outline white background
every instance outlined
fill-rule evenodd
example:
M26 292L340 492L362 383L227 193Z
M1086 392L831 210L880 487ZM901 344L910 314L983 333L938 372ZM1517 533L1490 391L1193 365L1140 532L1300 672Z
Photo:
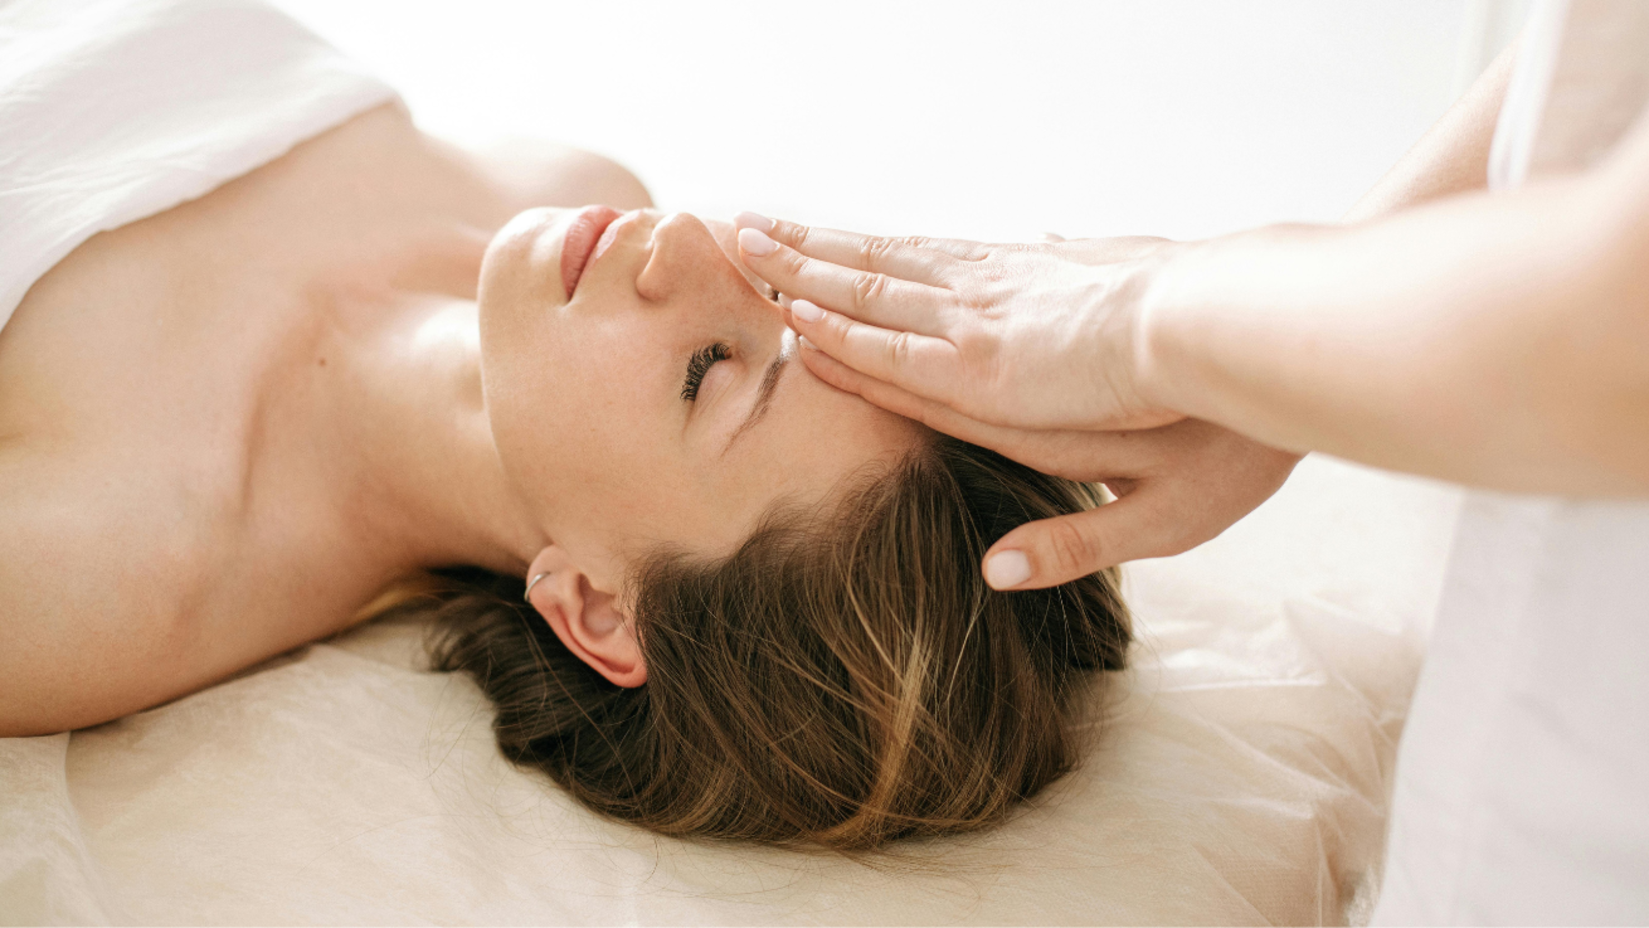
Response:
M438 3L282 0L282 6L399 87L424 129L474 146L514 135L558 139L617 158L644 179L661 207L724 217L742 209L858 229L1011 240L1050 230L1070 236L1129 234L1201 237L1270 221L1333 221L1416 140L1515 27L1522 4L1474 0L1045 3L731 2Z

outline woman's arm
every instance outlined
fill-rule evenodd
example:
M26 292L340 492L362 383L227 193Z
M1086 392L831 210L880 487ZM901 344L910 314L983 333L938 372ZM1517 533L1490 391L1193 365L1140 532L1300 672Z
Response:
M1447 196L1485 188L1491 144L1520 43L1514 42L1491 63L1473 84L1403 157L1357 202L1341 221L1350 224L1362 222Z
M1607 495L1649 492L1649 262L1649 124L1640 124L1606 164L1587 174L1529 185L1515 192L1457 197L1356 227L1279 227L1183 247L1159 266L1141 301L1139 390L1151 400L1283 447L1320 450L1371 464L1508 490Z

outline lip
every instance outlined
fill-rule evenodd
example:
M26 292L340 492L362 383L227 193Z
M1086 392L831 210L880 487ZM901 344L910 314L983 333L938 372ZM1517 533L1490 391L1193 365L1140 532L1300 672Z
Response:
M618 210L602 205L584 207L568 225L562 240L560 263L560 276L568 299L571 299L584 272L596 253L597 245L607 242L605 234L615 220L622 215Z
M609 223L599 238L589 260L589 264L598 260L602 255L616 240L623 226L639 220L642 215L643 211L638 209L621 214L618 218Z

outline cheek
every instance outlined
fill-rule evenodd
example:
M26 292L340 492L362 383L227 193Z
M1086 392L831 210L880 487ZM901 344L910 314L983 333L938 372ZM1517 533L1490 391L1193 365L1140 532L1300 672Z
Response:
M483 332L482 382L487 414L499 457L507 476L534 511L542 514L547 497L559 492L558 475L567 472L569 444L561 437L587 430L579 415L586 404L579 400L580 382L548 340L533 341L525 338L507 342Z
M583 509L628 513L633 499L645 501L680 490L680 423L669 416L673 394L661 401L657 365L644 365L645 350L623 332L568 329L542 345L494 345L485 357L483 382L494 438L506 471L524 494L568 515Z

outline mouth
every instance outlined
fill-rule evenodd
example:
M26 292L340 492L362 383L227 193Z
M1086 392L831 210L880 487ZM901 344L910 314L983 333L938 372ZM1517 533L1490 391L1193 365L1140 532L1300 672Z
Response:
M607 206L587 206L580 211L569 225L563 237L560 262L561 279L568 299L572 298L578 283L589 263L611 243L612 236L607 234L616 219L622 215L619 211Z

